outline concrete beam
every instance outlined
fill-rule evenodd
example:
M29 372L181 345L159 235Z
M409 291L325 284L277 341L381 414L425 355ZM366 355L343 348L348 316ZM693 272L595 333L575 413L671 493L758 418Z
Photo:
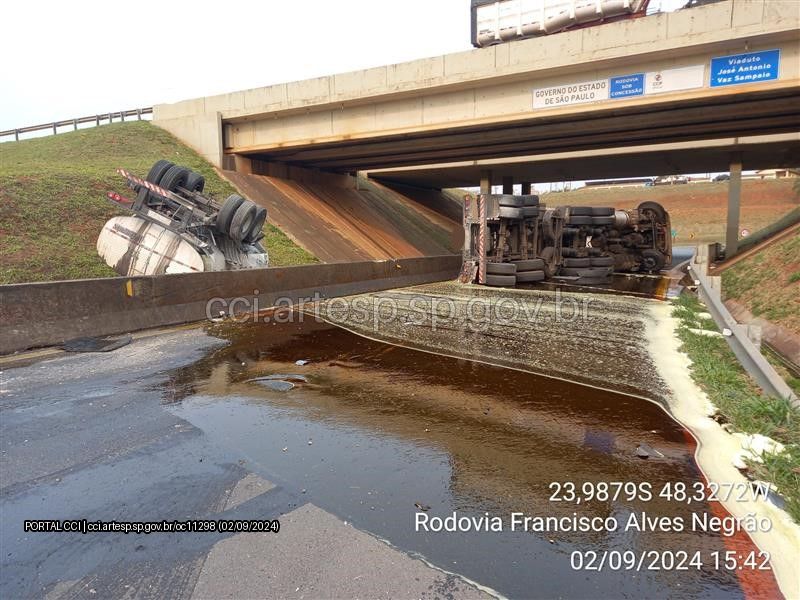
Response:
M663 144L650 144L616 148L612 152L607 149L560 152L507 158L452 162L412 167L370 170L366 174L376 179L439 189L443 188L475 186L482 171L493 170L511 174L518 180L536 183L620 177L647 176L687 173L728 171L730 164L731 152L739 152L749 169L792 167L800 163L800 132L735 138L725 138Z
M730 177L728 184L727 222L726 229L726 249L725 251L726 259L733 257L738 251L739 224L740 220L741 188L742 158L740 153L735 153L731 155L729 171Z
M482 170L480 173L480 181L479 185L481 194L491 194L492 174L491 170Z
M218 315L232 298L245 298L251 304L239 303L239 311L247 311L257 297L260 309L268 309L282 298L295 302L314 297L333 297L452 279L458 274L462 262L459 254L434 257L324 264L232 271L180 274L146 277L122 277L6 285L0 286L0 355L39 346L54 345L75 337L108 335L201 320Z

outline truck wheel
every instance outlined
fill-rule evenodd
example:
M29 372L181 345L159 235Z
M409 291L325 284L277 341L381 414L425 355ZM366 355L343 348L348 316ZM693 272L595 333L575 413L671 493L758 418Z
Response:
M516 273L520 274L519 273L527 271L535 271L544 269L544 260L540 259L528 259L526 260L520 260L511 262L516 266Z
M257 241L261 235L264 224L267 218L267 209L262 207L257 207L257 209L253 224L250 230L244 240L245 243L251 243Z
M637 209L640 213L647 214L651 214L657 222L666 223L666 211L659 203L648 201L647 202L643 202L638 205Z
M518 272L516 275L516 283L523 283L541 281L545 279L545 274L543 270L535 270L531 271Z
M184 186L187 190L194 192L202 192L204 188L205 180L203 176L195 172L190 172L187 178L186 182Z
M235 213L239 207L245 200L244 198L235 194L231 194L224 202L216 218L216 228L220 233L227 234L232 220Z
M531 218L539 216L539 210L538 206L526 206L522 208L524 218Z
M487 274L486 277L485 285L489 286L498 287L513 287L516 282L516 275L491 275Z
M190 173L189 169L176 165L172 165L164 174L159 183L160 187L172 192L176 191L178 187L184 187Z
M659 251L652 249L647 249L642 252L642 256L641 269L648 272L658 271L662 269L667 258Z
M589 267L591 263L591 259L587 258L565 258L563 262L565 267L578 267L580 268Z
M590 260L591 262L591 266L603 267L612 266L615 264L614 258L610 256L600 256L596 257L592 257Z
M615 221L615 217L611 216L592 216L591 220L593 225L600 226L604 226L613 225Z
M609 216L614 216L615 210L613 207L592 207L592 217Z
M523 201L523 206L530 207L535 206L539 206L540 201L538 195L523 195L521 197Z
M230 237L235 241L242 242L252 229L257 211L256 205L249 201L244 201L237 209L231 221L228 231Z
M525 205L523 197L506 194L502 194L504 195L500 195L498 202L501 207L506 206L504 207L521 208Z
M162 159L153 164L145 179L149 182L158 185L161 179L168 169L175 165L169 161ZM145 192L140 202L137 197L137 203L143 205L147 203L149 196L149 192L145 188ZM137 185L133 188L138 192L141 192L142 187Z
M499 206L499 215L501 218L516 219L520 219L524 218L524 208L517 208L506 206Z
M171 162L163 159L154 163L147 175L146 180L151 183L158 185L166 172L175 165Z
M513 263L490 263L492 262L486 264L486 273L496 275L511 275L515 274L517 269L517 265Z
M569 214L572 216L592 216L593 212L593 207L583 206L570 206L569 209Z

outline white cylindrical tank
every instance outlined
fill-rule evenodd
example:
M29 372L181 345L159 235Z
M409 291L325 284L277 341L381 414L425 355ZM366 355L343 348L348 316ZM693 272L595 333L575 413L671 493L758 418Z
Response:
M109 266L122 275L126 276L145 275L157 275L171 273L201 272L207 270L202 256L192 245L175 233L159 225L136 216L118 216L111 219L104 225L97 241L97 252Z

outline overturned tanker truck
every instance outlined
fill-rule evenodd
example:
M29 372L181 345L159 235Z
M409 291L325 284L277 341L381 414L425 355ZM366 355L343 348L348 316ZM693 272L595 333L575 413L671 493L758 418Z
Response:
M204 193L205 180L200 174L165 160L160 160L153 165L145 179L141 179L122 169L117 170L136 194L135 201L113 191L106 194L109 200L131 211L133 215L113 217L105 224L97 240L97 252L109 266L122 275L128 276L227 270L267 267L269 263L268 253L261 243L267 210L238 195L229 195L221 204Z
M659 203L643 202L634 209L622 210L611 207L563 206L549 208L535 195L482 194L475 198L466 195L464 207L465 244L463 266L460 281L503 287L546 280L580 284L606 284L614 272L650 273L659 271L672 262L672 240L669 214Z

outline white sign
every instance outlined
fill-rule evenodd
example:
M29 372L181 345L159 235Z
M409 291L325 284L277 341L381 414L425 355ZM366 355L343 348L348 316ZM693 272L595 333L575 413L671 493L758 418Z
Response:
M551 108L561 106L606 100L609 98L609 79L598 80L545 88L533 89L533 108Z
M696 65L694 66L651 72L647 72L645 76L645 94L663 93L703 87L705 79L705 65Z

